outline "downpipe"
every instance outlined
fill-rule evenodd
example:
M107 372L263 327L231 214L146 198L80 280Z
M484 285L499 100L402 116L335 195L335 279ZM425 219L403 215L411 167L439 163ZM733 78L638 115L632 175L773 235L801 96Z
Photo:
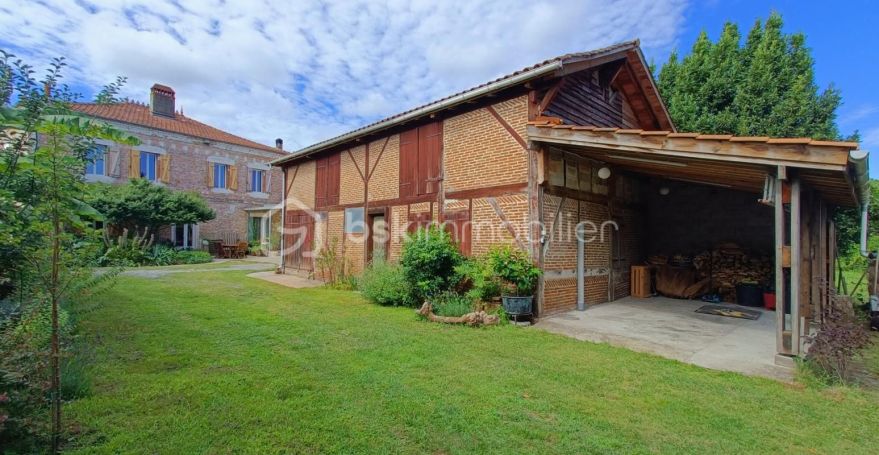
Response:
M585 239L580 225L578 224L576 230L577 245L576 266L577 306L577 311L585 311L585 266Z

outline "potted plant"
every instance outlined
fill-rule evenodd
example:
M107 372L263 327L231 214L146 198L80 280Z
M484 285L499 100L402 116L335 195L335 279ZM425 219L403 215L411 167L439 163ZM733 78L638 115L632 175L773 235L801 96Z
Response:
M540 269L534 265L526 252L509 246L500 246L492 249L489 253L489 261L492 271L504 284L504 291L502 295L502 304L506 312L511 315L532 315L533 297L540 273Z

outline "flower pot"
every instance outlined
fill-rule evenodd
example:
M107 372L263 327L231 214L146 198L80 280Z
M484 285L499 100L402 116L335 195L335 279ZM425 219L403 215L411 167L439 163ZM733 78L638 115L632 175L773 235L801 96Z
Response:
M532 315L532 310L533 296L502 296L502 304L506 313L512 316L528 315Z

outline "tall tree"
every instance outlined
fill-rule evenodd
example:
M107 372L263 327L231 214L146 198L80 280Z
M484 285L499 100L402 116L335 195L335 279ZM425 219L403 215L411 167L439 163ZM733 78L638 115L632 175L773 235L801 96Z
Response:
M700 34L688 55L682 59L674 51L660 70L658 77L658 87L674 122L681 131L711 134L731 134L748 136L803 137L832 140L841 139L836 122L836 111L842 101L839 91L831 85L820 92L814 80L814 60L803 33L784 34L782 16L773 12L766 21L757 20L742 43L737 24L726 23L717 42L712 42L704 31ZM834 214L837 224L842 227L837 238L842 251L850 251L849 245L857 241L859 221L856 209L843 209ZM879 224L879 213L871 214L872 226ZM855 132L846 139L857 140L859 136Z
M835 121L836 110L842 101L839 92L831 86L820 92L814 81L814 61L801 33L787 34L783 32L783 20L779 14L773 12L764 24L760 19L754 24L743 45L737 24L726 23L717 42L712 42L703 30L693 46L690 54L681 59L675 51L659 72L658 85L672 118L680 130L716 134L759 135L790 137L811 137L821 139L837 139L840 135Z

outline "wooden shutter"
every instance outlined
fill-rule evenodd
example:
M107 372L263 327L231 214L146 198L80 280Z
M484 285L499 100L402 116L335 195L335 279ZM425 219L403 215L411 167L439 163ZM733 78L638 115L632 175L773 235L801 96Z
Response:
M133 149L130 152L129 174L129 178L140 178L140 151Z
M227 188L233 191L237 191L238 187L238 172L236 166L227 165Z
M417 160L418 146L418 130L414 129L400 133L400 152L399 175L399 198L413 197L417 194L416 181L418 158Z
M214 184L214 163L208 161L207 166L206 181L208 189L209 188L213 188Z
M315 207L325 207L327 203L327 157L316 159L315 191Z
M338 205L340 197L340 180L341 158L341 153L336 153L328 158L326 173L327 171L327 205Z
M116 177L120 176L119 165L119 161L120 155L119 151L114 150L112 151L108 151L105 156L106 161L105 164L105 175Z
M417 172L417 195L433 194L438 191L441 171L440 166L442 147L442 122L435 122L418 127Z
M158 160L159 172L159 180L164 183L170 183L170 167L171 155L161 155Z
M449 212L444 213L444 224L446 229L457 244L461 253L469 256L471 251L471 231L470 214L469 210L459 210L461 211Z

